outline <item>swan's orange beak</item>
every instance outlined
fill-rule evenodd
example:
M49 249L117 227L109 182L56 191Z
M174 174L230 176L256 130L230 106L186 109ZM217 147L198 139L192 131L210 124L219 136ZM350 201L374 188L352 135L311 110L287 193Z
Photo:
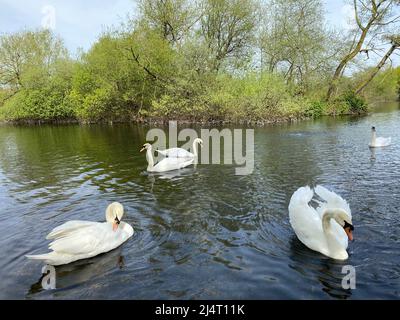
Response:
M118 228L120 223L120 220L117 218L115 218L115 220L113 224L113 229L114 233Z
M353 241L353 237L351 228L349 227L348 227L344 228L344 229L347 235L349 240L352 241Z

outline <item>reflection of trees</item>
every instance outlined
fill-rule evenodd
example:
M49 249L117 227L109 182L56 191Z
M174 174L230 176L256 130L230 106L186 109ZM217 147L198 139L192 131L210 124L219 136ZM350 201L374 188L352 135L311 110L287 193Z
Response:
M0 165L5 176L17 185L17 191L22 192L28 191L34 188L52 187L54 193L87 182L101 190L111 187L117 187L115 179L129 179L135 172L136 166L130 162L132 156L134 161L139 159L139 147L143 142L145 138L144 128L136 126L117 126L113 127L96 125L87 127L73 126L15 127L1 127L0 150L1 161Z

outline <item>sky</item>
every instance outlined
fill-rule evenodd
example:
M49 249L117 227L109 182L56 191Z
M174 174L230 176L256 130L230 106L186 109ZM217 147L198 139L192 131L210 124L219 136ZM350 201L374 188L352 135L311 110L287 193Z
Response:
M26 29L39 28L45 25L51 27L57 34L61 36L71 53L76 53L78 48L85 50L89 49L99 36L107 27L116 26L126 20L128 14L134 16L137 10L134 0L84 0L0 0L0 33L10 33ZM349 27L347 23L353 14L350 6L346 0L323 0L327 14L326 14L328 22L332 27L344 28Z

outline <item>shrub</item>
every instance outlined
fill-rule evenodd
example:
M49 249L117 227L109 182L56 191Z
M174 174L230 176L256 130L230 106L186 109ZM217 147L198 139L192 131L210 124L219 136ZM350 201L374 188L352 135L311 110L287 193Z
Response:
M319 101L312 101L308 106L308 107L305 112L305 116L311 118L317 118L323 115L327 107L325 102Z
M347 91L342 97L341 99L343 102L348 108L349 113L357 114L361 114L367 112L368 110L367 104L363 98L359 96L353 91Z
M38 89L34 89L22 90L5 102L2 112L3 118L10 121L17 120L58 120L74 118L74 112L66 102L65 100L66 88L58 83L54 82L45 86L45 87Z

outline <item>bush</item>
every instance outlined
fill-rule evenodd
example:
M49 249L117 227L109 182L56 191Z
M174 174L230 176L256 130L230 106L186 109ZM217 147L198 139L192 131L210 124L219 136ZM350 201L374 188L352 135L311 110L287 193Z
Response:
M264 121L270 120L272 121L278 118L296 118L304 116L306 102L304 98L300 97L295 97L286 84L283 78L279 76L266 73L261 75L253 73L241 78L237 78L230 76L223 76L218 79L218 87L210 93L210 103L214 106L213 110L218 110L220 115L234 121L255 121L259 120Z
M55 82L40 89L34 89L22 90L5 102L1 112L2 114L2 118L9 121L20 120L61 120L74 118L74 112L66 102L65 99L66 89Z
M327 109L327 106L325 102L319 101L315 101L311 102L305 112L305 116L311 118L317 118L323 115L325 110Z
M365 113L369 110L368 109L366 102L363 98L359 96L353 91L347 91L342 97L342 99L343 103L347 106L349 113L356 114L360 114Z

